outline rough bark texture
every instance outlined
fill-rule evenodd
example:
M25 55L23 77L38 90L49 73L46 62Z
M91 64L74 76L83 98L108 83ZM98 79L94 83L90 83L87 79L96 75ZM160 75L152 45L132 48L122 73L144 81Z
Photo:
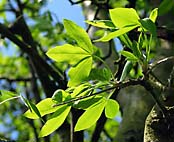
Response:
M145 126L144 137L144 142L173 142L174 140L174 107L169 107L167 108L169 115L170 113L169 118L166 118L160 110L158 106L155 106L152 110L148 116L146 120Z
M139 86L133 86L135 87L130 87L123 90L121 90L120 95L119 93L118 100L120 105L122 109L122 121L118 130L118 132L115 139L118 142L139 142L143 141L144 126L145 120L147 116L154 104L154 102L150 94L141 87Z

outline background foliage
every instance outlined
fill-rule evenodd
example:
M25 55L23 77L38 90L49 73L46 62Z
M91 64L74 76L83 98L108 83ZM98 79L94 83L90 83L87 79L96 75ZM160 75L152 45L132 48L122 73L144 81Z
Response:
M0 3L0 20L1 47L10 53L0 53L0 106L1 114L0 137L5 140L24 141L61 141L65 142L90 141L109 141L128 142L153 141L157 140L160 142L173 140L172 138L174 126L172 122L173 120L173 81L174 77L173 59L173 37L174 33L172 23L174 2L167 0L160 1L140 0L102 0L104 1L92 0L68 1L72 6L77 5L81 6L86 21L86 26L85 30L74 22L65 18L62 23L57 18L57 13L53 13L51 10L41 11L51 1L41 0L2 0ZM152 120L155 120L155 128Z

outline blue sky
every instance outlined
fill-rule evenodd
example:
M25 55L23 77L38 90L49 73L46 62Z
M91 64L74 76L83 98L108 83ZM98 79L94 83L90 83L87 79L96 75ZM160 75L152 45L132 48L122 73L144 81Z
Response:
M48 4L45 8L44 6L44 10L49 10L57 15L58 19L62 22L64 18L71 20L75 22L79 25L83 27L85 27L84 18L81 8L81 6L79 5L71 5L71 3L67 0L49 0L48 3Z

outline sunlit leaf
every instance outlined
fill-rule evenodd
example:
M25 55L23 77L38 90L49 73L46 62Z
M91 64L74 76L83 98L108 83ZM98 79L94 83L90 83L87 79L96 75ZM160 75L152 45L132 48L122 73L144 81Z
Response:
M77 122L75 126L75 131L78 131L86 129L92 126L93 125L94 125L101 115L104 109L106 102L106 101L107 100L103 99L101 100L97 103L94 105L93 105L86 110L80 117Z
M114 8L116 9L112 9L108 12L110 13L111 19L115 26L120 29L126 26L130 25L135 26L139 25L139 17L136 11L132 8Z
M96 27L104 28L111 29L115 29L116 28L112 22L113 21L107 20L96 20L90 21L88 20L85 22Z
M64 25L67 32L78 44L78 45L86 51L91 54L93 53L93 46L90 39L88 35L84 29L77 25L73 22L69 20L65 19L64 20Z
M114 118L118 112L119 110L119 105L116 101L112 99L108 99L105 107L105 114L107 118Z
M72 106L79 109L84 109L85 110L89 108L90 106L94 105L100 101L103 97L99 96L93 97L95 96L92 96L87 98L77 101L79 102L74 102L76 103Z
M69 82L68 80L68 85L69 87L78 85L79 84L83 81L85 81L89 75L90 72L92 67L92 57L88 57L86 58L79 63L77 65L73 67L69 70L68 74L70 78Z
M53 113L54 112L58 109L60 108L58 107L53 107L54 103L55 104L52 99L53 98L47 98L39 102L36 106L39 111L41 116L43 116L47 114ZM32 119L38 119L39 118L35 113L30 111L31 110L29 110L25 112L24 115L26 117Z
M138 25L129 25L125 27L124 27L113 32L111 32L108 34L103 36L102 38L95 40L95 42L101 41L106 42L114 38L124 34L136 28Z
M100 69L95 68L91 70L89 77L89 79L93 80L108 81L111 79L112 74L110 70L106 68Z
M49 118L49 119L44 125L41 130L39 134L39 137L43 137L48 135L55 131L57 129L62 125L70 111L71 107L69 106L65 106L60 108Z
M149 19L151 19L155 24L156 19L158 15L158 8L156 8L152 10L150 14Z
M49 49L47 53L46 53L48 57L49 57L54 60L58 62L68 62L70 64L75 64L84 58L90 55L89 54L89 53L81 48L79 47L73 46L69 44L64 44L66 45L58 46L54 48Z
M133 53L126 51L120 51L121 54L127 58L127 60L136 61L138 61L138 59Z
M133 66L131 61L127 61L122 72L122 74L120 80L120 81L124 81L130 72Z
M76 87L76 86L73 92L71 95L72 97L75 97L80 95L81 96L81 94L85 93L86 92L87 93L89 91L88 89L92 86L89 83L85 83L80 85ZM87 91L87 92L86 91Z

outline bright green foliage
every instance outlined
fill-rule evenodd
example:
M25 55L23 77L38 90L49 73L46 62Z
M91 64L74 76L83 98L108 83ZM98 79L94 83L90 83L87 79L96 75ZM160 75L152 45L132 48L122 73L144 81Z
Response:
M114 118L119 111L119 105L116 101L112 99L108 99L105 107L105 114L107 118Z
M64 44L66 45L58 46L56 47L49 50L48 49L47 55L51 58L58 62L66 62L72 65L74 65L81 61L83 59L90 56L90 54L86 51L80 47L75 46L68 44Z
M83 96L87 94L89 94L87 93L91 91L90 87L91 88L92 87L91 84L87 83L83 83L85 84L82 84L76 87L75 88L71 94L72 99L73 98L79 96L77 97L82 96Z
M115 25L111 22L113 21L107 20L95 20L91 21L87 20L86 23L87 23L94 26L102 28L115 29L116 29Z
M106 104L106 99L102 98L104 99L102 99L98 102L89 107L80 117L77 122L76 126L75 127L75 131L78 131L86 129L90 127L96 123L96 122L99 118L103 111Z
M100 99L102 99L104 98L100 96L92 97L94 96L90 97L89 97L85 99L78 101L74 103L73 107L80 109L86 110L87 109L91 106L95 104L96 104L102 100Z
M136 61L138 61L138 59L133 53L126 51L120 51L121 54L127 58L127 60Z
M156 8L152 10L150 14L149 19L153 20L151 21L155 23L156 19L158 15L158 8Z
M88 56L90 57L88 57L84 59L79 63L75 66L74 66L70 69L68 74L70 78L69 83L68 81L68 86L75 86L79 84L83 81L85 81L89 75L92 67L92 57Z
M65 19L64 20L64 25L66 30L69 35L70 36L77 42L78 46L79 46L86 51L91 54L92 54L94 49L93 50L93 46L89 37L85 30L81 28L81 27L77 25L73 22L69 20Z
M103 37L97 40L94 41L98 42L96 41L101 41L105 42L110 40L114 38L124 34L136 28L138 26L136 25L128 25L125 27L110 33Z
M90 74L89 77L90 80L94 80L105 81L109 81L112 75L111 71L108 69L107 68L99 69L93 68L95 69L92 69Z
M127 77L133 66L133 65L131 61L127 61L125 65L121 76L120 81L124 81L126 77Z
M85 81L89 75L92 67L92 64L93 60L92 55L95 49L90 40L89 37L85 31L80 27L71 21L67 20L64 20L64 25L66 30L69 35L70 36L77 42L78 46L79 47L71 45L67 44L66 44L62 46L57 46L56 48L50 49L47 53L48 56L58 62L67 62L72 65L73 65L70 69L68 74L70 78L68 85L69 87L78 85L79 84L83 81Z
M114 8L116 9L112 9L108 12L110 12L111 19L115 26L119 28L119 29L129 26L138 26L139 24L139 17L135 10L131 8Z
M39 134L39 137L43 137L48 135L50 134L60 127L65 120L70 111L71 107L69 106L63 106L59 108L47 121L42 128Z
M59 109L59 107L53 107L54 103L55 104L51 98L47 98L43 100L36 105L36 106L39 111L41 116L45 116L44 115L52 113ZM32 111L32 113L29 109L28 111L24 113L24 116L31 119L38 119L39 118L37 114Z

